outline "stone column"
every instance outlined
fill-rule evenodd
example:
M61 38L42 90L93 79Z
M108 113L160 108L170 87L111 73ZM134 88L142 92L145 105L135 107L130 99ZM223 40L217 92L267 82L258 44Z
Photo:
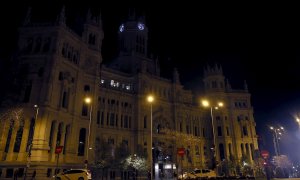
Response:
M0 133L0 161L5 159L6 154L5 151L4 153L6 144L9 128L9 124L10 124L8 119L3 123L4 125L3 130L1 135Z
M31 157L31 161L35 161L39 162L48 161L48 152L49 148L47 136L47 130L49 127L48 120L49 114L45 112L40 108L38 109L37 107L36 111L35 126L34 131L34 135L32 144Z

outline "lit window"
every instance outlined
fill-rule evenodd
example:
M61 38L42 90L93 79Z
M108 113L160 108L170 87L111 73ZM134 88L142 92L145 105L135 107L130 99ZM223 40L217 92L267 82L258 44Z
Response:
M104 84L105 81L102 79L101 80L101 84Z
M131 89L130 85L127 85L126 88L126 90L130 90Z
M110 85L113 86L114 86L114 80L111 80L111 81Z

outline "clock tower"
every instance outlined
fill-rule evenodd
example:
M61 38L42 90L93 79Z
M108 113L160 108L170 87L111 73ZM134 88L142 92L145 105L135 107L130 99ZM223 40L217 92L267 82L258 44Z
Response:
M145 18L141 17L137 19L134 14L131 14L127 22L123 23L119 26L119 43L120 51L121 55L128 55L133 53L137 54L141 56L146 56L147 54L147 47L148 33L148 29L145 24Z

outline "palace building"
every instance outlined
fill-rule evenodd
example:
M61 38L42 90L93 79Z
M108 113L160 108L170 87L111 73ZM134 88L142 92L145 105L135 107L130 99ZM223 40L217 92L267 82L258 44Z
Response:
M242 89L233 89L225 77L221 66L217 65L205 67L203 77L203 92L196 94L190 90L186 90L181 83L178 72L175 68L171 79L167 79L161 76L158 59L148 56L148 28L144 18L137 18L132 15L118 29L120 53L118 57L105 64L102 63L102 42L104 35L100 16L95 17L88 11L81 35L74 31L66 25L65 11L63 7L55 23L34 23L30 18L30 11L26 17L24 23L19 30L18 53L16 59L18 63L15 84L18 88L17 102L2 105L1 123L0 136L0 179L12 177L18 167L20 176L26 176L31 177L34 172L37 179L46 179L54 176L56 167L60 170L72 168L80 168L96 166L98 161L110 159L112 163L117 157L117 153L122 149L132 155L145 157L150 172L151 154L153 161L153 176L157 177L163 172L166 178L174 173L199 168L210 168L219 167L226 162L241 164L242 162L253 163L255 158L254 153L258 148L254 117L247 85ZM130 173L118 168L110 167L107 171L106 178L113 179L118 176L126 180ZM205 99L211 103L205 107L200 101ZM178 148L183 148L183 156L178 155ZM146 101L149 95L153 96L154 102ZM90 97L90 103L85 102L86 97ZM218 107L220 101L224 103L222 107ZM233 173L237 170L227 170Z

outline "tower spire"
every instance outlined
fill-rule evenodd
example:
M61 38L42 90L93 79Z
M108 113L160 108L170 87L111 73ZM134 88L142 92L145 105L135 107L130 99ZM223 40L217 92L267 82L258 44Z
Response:
M65 12L65 6L63 6L59 15L57 19L57 23L60 25L65 25L66 21Z
M97 20L97 23L101 28L102 24L102 15L100 10Z
M33 8L29 7L28 7L27 11L23 24L25 26L29 24L31 20L31 9Z
M244 80L244 90L247 91L248 91L248 86L246 80Z
M91 21L92 19L91 9L89 8L87 12L86 19L86 21L87 23Z

